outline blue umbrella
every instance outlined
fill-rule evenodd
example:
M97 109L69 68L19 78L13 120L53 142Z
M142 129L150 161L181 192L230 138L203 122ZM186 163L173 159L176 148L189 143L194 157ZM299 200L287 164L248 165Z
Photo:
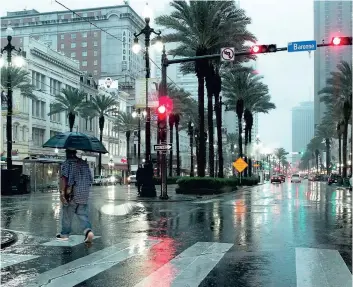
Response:
M72 149L92 152L103 153L109 153L104 146L96 137L77 132L66 132L64 133L60 133L49 139L43 146L44 147L63 149Z

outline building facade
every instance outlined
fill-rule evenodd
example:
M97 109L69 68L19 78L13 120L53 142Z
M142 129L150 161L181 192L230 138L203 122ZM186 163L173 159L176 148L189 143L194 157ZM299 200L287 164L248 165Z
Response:
M11 25L14 29L15 34L13 40L14 44L18 47L22 45L23 37L30 36L45 43L53 49L63 53L67 56L78 61L80 70L88 73L97 79L103 76L109 76L115 79L124 79L123 84L131 83L137 78L143 76L144 64L142 53L136 55L132 52L131 47L133 40L133 33L141 30L144 26L144 22L128 4L115 6L82 9L71 11L58 11L43 13L33 10L29 10L14 12L8 12L6 17L2 17L1 22L2 36L8 25ZM2 47L7 38L2 38Z
M22 48L25 53L25 66L22 68L28 71L34 90L35 100L31 100L21 95L19 89L14 89L13 94L14 99L13 132L13 153L14 165L22 165L24 159L29 158L64 158L63 151L47 148L41 146L51 137L58 133L68 131L69 129L67 113L64 112L48 116L51 109L51 104L55 102L55 96L63 88L74 88L83 89L87 94L86 102L88 101L95 95L103 92L98 90L98 86L93 79L82 74L79 62L67 57L60 52L53 50L46 44L31 37L23 37ZM103 142L109 152L109 157L113 159L117 170L127 170L127 164L124 160L126 157L126 142L121 133L112 133L112 120L107 119L105 125ZM98 122L97 118L87 119L76 117L75 124L72 130L81 132L95 136L99 136ZM6 114L2 113L2 135L1 146L2 156L6 158ZM88 161L92 170L97 170L97 154L83 153L82 157ZM119 110L126 110L128 94L120 93L117 96L119 104Z
M292 152L305 152L307 145L314 136L314 102L302 102L297 106L292 109ZM300 160L301 155L293 154L292 162L296 162Z
M314 1L314 37L318 43L324 42L329 43L334 36L352 36L352 1L327 1ZM336 66L341 60L352 62L352 46L343 46L339 47L329 47L317 49L314 54L314 112L315 116L314 125L319 125L325 112L325 104L320 102L320 97L317 93L326 85L326 79L330 76L330 72L337 70Z

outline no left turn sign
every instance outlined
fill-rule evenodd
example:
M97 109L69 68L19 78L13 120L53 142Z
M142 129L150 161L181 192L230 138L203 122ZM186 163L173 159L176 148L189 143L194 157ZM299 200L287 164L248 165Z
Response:
M226 48L221 48L221 61L234 61L234 53L235 49L231 47L224 47Z

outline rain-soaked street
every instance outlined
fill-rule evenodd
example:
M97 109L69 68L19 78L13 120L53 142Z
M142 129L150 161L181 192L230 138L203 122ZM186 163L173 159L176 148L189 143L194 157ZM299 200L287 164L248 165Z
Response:
M76 221L74 221L74 234L67 243L56 241L54 237L59 228L60 208L58 194L42 194L30 196L2 197L1 228L16 232L19 241L1 251L1 286L72 286L169 287L226 286L257 287L263 286L296 287L330 286L352 287L352 199L350 191L328 186L324 183L304 181L300 184L266 184L217 197L165 202L157 201L132 201L136 193L135 189L121 186L100 188L94 188L90 200L91 208L90 213L96 237L92 246L86 246Z

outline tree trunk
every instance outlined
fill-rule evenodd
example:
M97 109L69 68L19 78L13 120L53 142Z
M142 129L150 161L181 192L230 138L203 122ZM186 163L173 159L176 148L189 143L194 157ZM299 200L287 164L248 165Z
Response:
M326 149L326 171L328 176L330 173L330 165L331 161L330 156L330 139L328 138L325 139Z
M252 159L250 155L249 159L248 174L250 178L252 175ZM248 141L250 148L251 146L252 139L251 136L251 129L252 129L250 125L248 132Z
M223 168L224 164L223 153L222 132L222 107L219 93L214 93L215 98L216 116L217 136L218 159L219 163L218 165L219 169L218 173L218 177L222 178L224 177Z
M213 91L212 87L213 85L214 75L213 66L209 66L208 73L206 77L207 100L207 106L208 128L208 139L209 147L208 145L209 155L209 175L210 177L214 177L214 172L215 168L214 163L214 140L213 119L213 99L212 101Z
M342 163L342 143L341 139L342 139L341 133L338 138L339 144L338 150L339 156L339 174L342 175L342 169L341 165Z
M245 162L249 163L248 162L248 127L246 124L245 129L245 139L244 148ZM247 177L248 175L248 169L247 167L244 171L244 177Z
M102 143L103 134L104 124L104 120L105 122L104 116L100 116L99 118L99 122L100 138L100 142ZM98 172L100 176L101 175L102 167L102 153L99 153L99 157L98 170L99 168Z
M241 118L238 118L238 137L239 153L239 157L241 158L243 157L242 140L242 125Z
M205 82L203 76L199 76L198 79L198 121L199 129L198 142L199 140L198 149L197 165L198 175L200 177L204 177L205 175L205 168L206 150L204 133L205 129L204 116L204 86Z
M126 131L126 145L127 143L126 150L126 156L128 164L128 174L130 174L130 166L131 168L130 161L130 136L131 132L130 131Z
M173 175L173 147L170 149L169 160L169 177L172 177ZM170 130L169 140L171 145L173 146L173 128L173 124L170 124L169 126L170 128L169 132Z
M342 152L343 167L342 172L342 177L345 178L347 177L347 149L348 131L348 122L345 122L344 124L343 135Z
M175 124L176 136L176 146L177 162L177 176L180 176L180 155L179 138L179 129L178 131L179 124L177 123Z
M69 126L70 132L74 131L73 130L73 128L75 121L75 114L71 113L68 114Z

